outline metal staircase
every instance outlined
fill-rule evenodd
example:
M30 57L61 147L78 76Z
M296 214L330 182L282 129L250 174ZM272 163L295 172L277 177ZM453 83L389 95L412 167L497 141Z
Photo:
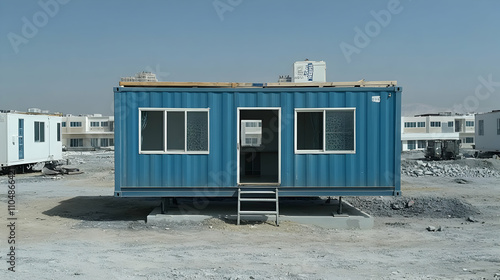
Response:
M242 215L275 215L276 219L276 225L279 226L279 207L278 188L270 189L272 190L267 189L249 188L242 190L242 188L238 188L238 202L237 225L240 225L240 219ZM275 211L269 210L241 210L241 202L263 202L274 203L275 207Z

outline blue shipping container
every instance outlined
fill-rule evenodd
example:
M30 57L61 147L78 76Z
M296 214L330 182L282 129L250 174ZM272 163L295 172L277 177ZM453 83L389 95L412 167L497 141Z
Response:
M278 186L280 196L387 196L400 195L400 150L401 88L394 85L366 87L353 86L337 87L315 87L309 86L271 87L264 85L249 87L165 87L160 83L139 83L135 86L122 86L114 88L115 132L115 197L225 197L234 196L239 186Z

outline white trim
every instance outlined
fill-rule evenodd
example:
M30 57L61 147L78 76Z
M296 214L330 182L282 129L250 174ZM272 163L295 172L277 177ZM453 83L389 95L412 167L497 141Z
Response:
M340 107L330 108L326 108L295 108L294 115L294 153L297 154L356 154L356 107ZM354 150L334 151L330 151L326 150L326 111L353 111L354 138L353 136L354 145ZM323 112L323 149L319 150L298 150L297 145L297 112Z
M138 109L138 123L139 127L138 140L138 148L139 154L210 154L210 108L156 108L148 107L144 108L140 107ZM141 151L141 138L142 134L141 119L141 111L163 111L163 129L164 141L163 150L153 151ZM207 151L187 151L187 112L207 112ZM184 150L167 150L167 112L184 112Z
M241 148L240 143L240 111L243 110L277 110L278 112L278 182L270 182L265 184L272 185L281 185L281 151L282 147L281 142L281 129L282 131L281 122L282 117L281 112L281 107L237 107L237 128L236 132L237 146L237 184L239 185L243 184L240 182L240 152ZM252 183L243 183L245 185L252 185ZM261 184L263 183L258 183ZM254 184L257 185L259 184Z

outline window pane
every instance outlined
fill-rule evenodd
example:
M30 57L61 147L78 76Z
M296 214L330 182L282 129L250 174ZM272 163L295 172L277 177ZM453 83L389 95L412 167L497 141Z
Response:
M185 124L185 112L167 112L167 150L170 151L176 150L180 150L184 151L185 131L184 132Z
M34 132L35 142L39 142L40 140L39 122L34 122Z
M44 142L45 138L44 140L45 133L44 129L45 127L44 122L41 122L39 123L40 127L40 142Z
M141 151L164 151L164 122L163 111L141 111Z
M208 151L208 112L187 112L187 151Z
M331 110L326 112L326 151L350 151L354 150L354 111L335 111Z
M323 150L323 112L297 112L297 150Z

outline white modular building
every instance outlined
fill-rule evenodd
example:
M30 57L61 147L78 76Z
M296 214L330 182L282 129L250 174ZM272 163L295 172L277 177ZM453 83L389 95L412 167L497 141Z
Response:
M401 133L402 149L403 151L412 150L422 150L426 149L429 140L461 140L461 147L467 149L472 149L475 142L475 130L474 115L472 114L459 115L446 112L441 112L443 113L417 115L413 117L402 117L401 126L402 135Z
M303 61L298 61L293 64L293 82L297 83L308 82L326 82L326 63L323 61L312 61L307 60Z
M475 123L477 128L475 135L476 139L475 148L482 152L500 152L500 110L495 110L488 113L476 114L475 119Z
M13 166L20 166L33 164L41 162L57 161L62 159L62 152L61 119L60 114L53 114L33 112L0 111L0 170L4 170Z

